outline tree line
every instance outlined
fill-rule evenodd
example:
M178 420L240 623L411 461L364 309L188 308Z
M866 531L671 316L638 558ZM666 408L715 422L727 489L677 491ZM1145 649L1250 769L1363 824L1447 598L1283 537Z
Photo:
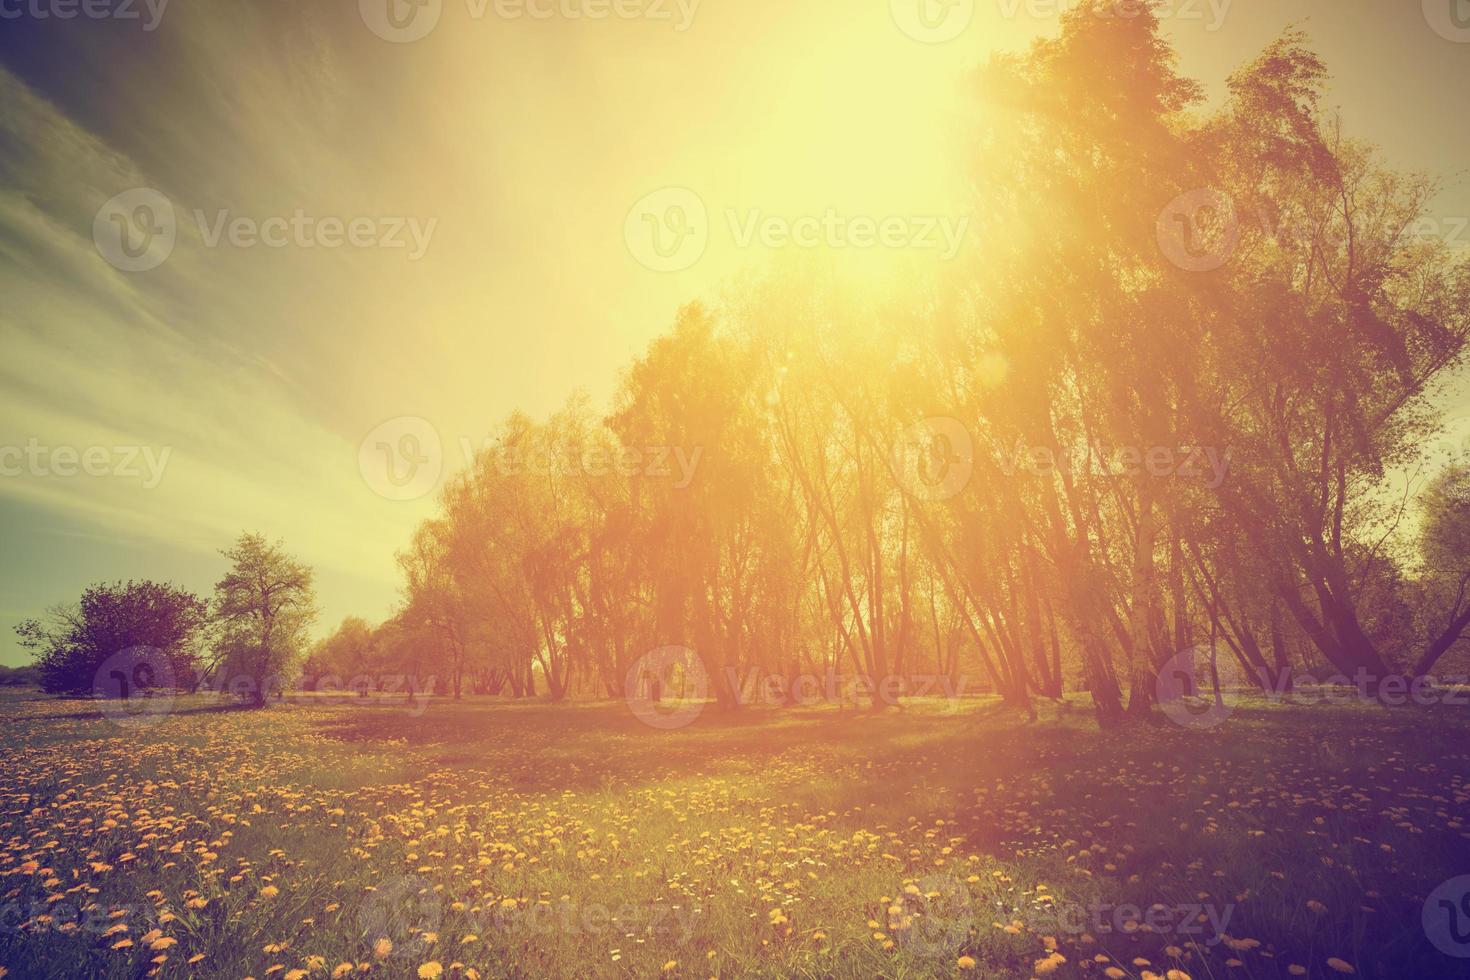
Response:
M1463 650L1470 608L1470 470L1460 458L1439 467L1428 444L1442 431L1436 396L1462 364L1470 321L1470 263L1447 242L1410 233L1438 190L1432 179L1396 171L1322 106L1326 67L1292 30L1230 76L1223 101L1207 107L1199 83L1182 76L1152 13L1117 19L1087 1L1063 15L1060 34L980 65L971 81L976 114L966 144L974 185L971 245L942 270L887 293L854 288L812 258L733 283L719 304L692 303L627 371L606 411L579 394L545 421L517 413L502 421L399 555L403 603L381 626L352 617L308 652L304 681L388 668L438 676L452 694L626 697L647 652L675 644L693 650L719 706L741 705L740 677L843 672L870 678L974 675L1019 710L1084 689L1104 727L1150 715L1161 676L1184 650L1208 649L1246 683L1283 691L1302 673L1327 669L1374 687L1388 677L1423 677ZM238 630L216 655L244 658L298 643L305 618L261 616L261 605L216 598L211 610Z
M316 616L312 571L262 535L246 533L221 554L231 563L209 601L174 585L144 580L90 585L75 603L54 607L44 617L27 620L15 627L22 647L32 652L40 685L51 694L131 698L154 689L195 690L206 683L258 708L290 681L309 643L309 629Z
M610 412L598 412L580 395L542 423L515 413L441 496L401 557L405 604L379 635L428 655L455 692L622 696L632 668L649 649L676 643L696 652L723 707L742 703L732 678L840 669L870 677L973 672L1017 708L1086 689L1104 726L1148 715L1170 660L1197 645L1220 651L1246 683L1286 690L1304 668L1367 680L1429 674L1470 627L1470 475L1456 460L1418 494L1441 420L1432 396L1462 360L1470 315L1470 265L1448 243L1410 234L1437 189L1433 180L1394 171L1321 105L1326 68L1293 30L1231 75L1223 103L1206 109L1199 84L1182 76L1153 16L1103 17L1085 2L1064 17L1060 34L976 70L973 154L975 246L945 272L880 299L846 288L813 260L735 284L718 306L691 304L625 373ZM322 667L371 656L376 633L354 619L318 649ZM649 461L676 455L698 463L684 482Z

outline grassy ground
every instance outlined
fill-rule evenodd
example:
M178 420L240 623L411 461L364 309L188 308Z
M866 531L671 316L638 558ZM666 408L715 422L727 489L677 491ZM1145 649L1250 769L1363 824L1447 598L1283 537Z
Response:
M984 700L875 713L814 708L719 717L707 710L691 727L665 732L642 725L620 704L560 706L437 700L414 709L376 702L278 705L263 712L223 710L202 698L179 700L165 716L115 719L91 704L9 694L0 703L0 962L12 976L435 976L761 976L1341 977L1467 976L1469 963L1436 952L1420 924L1426 896L1445 879L1470 872L1470 714L1461 708L1403 709L1243 705L1217 729L1164 726L1099 735L1082 703L1051 708L1030 725Z

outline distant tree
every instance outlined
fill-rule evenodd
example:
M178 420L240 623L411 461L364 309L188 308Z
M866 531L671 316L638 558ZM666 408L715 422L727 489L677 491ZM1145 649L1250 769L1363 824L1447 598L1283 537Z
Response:
M41 676L39 670L33 666L29 666L16 668L0 666L0 686L14 687L25 686L41 686Z
M447 559L450 526L444 521L428 521L416 531L408 549L398 555L398 563L405 576L404 605L398 615L399 627L423 632L435 656L435 661L449 677L449 685L455 699L461 698L466 649L465 605L458 583L452 574Z
M307 629L316 617L312 570L285 553L280 542L270 544L263 535L246 533L232 547L221 552L233 565L216 586L213 615L219 631L214 670L221 687L259 707L264 705L268 688L282 684L285 673L305 650Z
M1460 462L1443 471L1426 489L1421 499L1423 514L1420 549L1422 563L1421 582L1421 613L1429 630L1429 641L1412 668L1413 676L1426 675L1444 655L1470 634L1470 464Z
M1211 108L1199 83L1184 76L1152 4L1118 18L1109 0L1078 0L1053 36L991 59L974 75L981 122L968 144L976 180L966 248L943 270L876 291L849 290L824 257L732 286L718 305L691 304L628 370L604 419L577 398L543 423L515 413L441 496L441 513L425 524L400 562L407 588L394 642L478 690L617 697L643 651L685 643L699 654L720 707L744 704L743 678L836 670L877 678L974 673L1018 711L1080 685L1104 728L1153 718L1163 669L1208 638L1245 682L1286 691L1296 668L1326 667L1369 683L1409 670L1424 674L1470 631L1470 476L1430 492L1421 571L1398 555L1396 474L1412 468L1443 419L1432 394L1470 352L1470 264L1461 250L1408 233L1438 191L1432 180L1391 170L1323 107L1327 69L1294 28L1233 74ZM681 479L658 478L672 452L700 462Z
M89 586L76 604L54 607L44 618L26 620L16 627L21 646L33 652L42 688L51 693L81 695L112 688L96 686L97 674L106 661L126 651L146 651L134 660L147 663L149 670L129 682L134 686L192 687L197 665L197 645L206 622L206 605L198 596L166 584L131 581Z
M323 678L333 677L339 685L361 677L374 669L376 646L373 628L359 617L349 616L343 620L335 632L314 644L302 669L302 684L306 689L315 689Z

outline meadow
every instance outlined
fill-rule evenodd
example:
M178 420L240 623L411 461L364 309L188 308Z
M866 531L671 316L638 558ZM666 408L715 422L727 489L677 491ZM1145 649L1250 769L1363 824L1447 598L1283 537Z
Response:
M182 977L905 977L957 976L1145 978L1463 976L1466 962L1435 950L1421 923L1427 896L1445 880L1470 870L1466 803L1470 798L1470 713L1462 708L1307 707L1244 700L1218 728L1159 725L1099 733L1079 696L1048 706L1030 723L986 697L918 702L881 712L823 707L703 713L690 727L662 731L639 722L621 702L564 705L436 698L413 705L382 698L313 700L240 711L204 695L182 696L157 716L120 716L89 702L11 691L0 704L0 898L0 963L11 976Z

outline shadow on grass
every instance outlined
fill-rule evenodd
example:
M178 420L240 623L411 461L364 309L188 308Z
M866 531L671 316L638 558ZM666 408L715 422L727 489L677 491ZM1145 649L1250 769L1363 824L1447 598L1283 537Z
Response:
M266 710L246 704L228 704L198 705L174 709L159 713L160 715L179 716L244 712ZM26 721L82 720L99 720L112 717L106 712L99 709L89 709L75 712L35 715L27 716Z

